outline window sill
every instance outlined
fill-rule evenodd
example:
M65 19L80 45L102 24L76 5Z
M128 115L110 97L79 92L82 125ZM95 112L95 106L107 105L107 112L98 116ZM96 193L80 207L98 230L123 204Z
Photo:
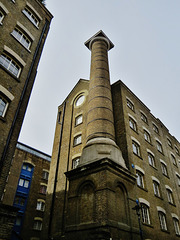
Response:
M6 122L6 119L4 117L0 116L0 120L4 122Z
M144 159L140 156L133 152L133 154L142 160Z
M165 175L163 172L163 175L169 179L170 179L168 175Z
M137 132L138 131L130 127L130 129L134 131L135 133L139 135L139 133Z
M153 144L145 139L146 142L152 146L153 146Z
M164 153L158 150L158 152L162 154L164 157Z
M154 228L153 225L145 223L142 222L143 225L151 228Z
M137 184L138 188L139 188L144 191L147 192L149 191L147 189L142 187L138 185Z
M80 144L74 144L73 147L75 147L81 145L83 143L78 143Z
M177 206L173 203L169 202L169 204L175 207Z
M151 166L154 170L158 170L158 169L150 164L148 165Z
M171 233L167 230L161 229L161 231L166 233L169 234Z
M154 194L154 196L161 200L162 200L164 199L160 196Z

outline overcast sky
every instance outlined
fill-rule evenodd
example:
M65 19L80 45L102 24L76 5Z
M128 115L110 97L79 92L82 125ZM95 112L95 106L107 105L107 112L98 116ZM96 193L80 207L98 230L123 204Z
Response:
M140 98L151 111L153 115L161 120L169 130L171 134L180 140L180 90L180 0L93 0L89 1L85 0L46 0L46 5L49 10L54 16L48 36L40 62L33 90L26 114L19 141L51 155L53 142L58 105L62 103L66 97L80 78L89 79L90 67L90 51L84 46L84 42L97 32L102 29L115 46L109 53L109 59L111 83L115 82L120 79Z

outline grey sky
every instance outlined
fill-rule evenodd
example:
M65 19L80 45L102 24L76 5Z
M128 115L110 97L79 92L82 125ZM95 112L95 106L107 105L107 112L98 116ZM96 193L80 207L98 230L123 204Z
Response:
M115 46L109 53L109 59L111 82L112 83L120 79L142 100L151 111L153 115L161 120L169 130L171 134L180 140L180 132L179 128L180 116L179 97L180 81L180 0L93 0L89 1L85 0L46 0L48 9L54 16L38 69L38 73L31 97L19 141L51 155L54 135L57 109L80 78L89 79L90 65L90 51L84 46L84 42L98 31L103 30Z

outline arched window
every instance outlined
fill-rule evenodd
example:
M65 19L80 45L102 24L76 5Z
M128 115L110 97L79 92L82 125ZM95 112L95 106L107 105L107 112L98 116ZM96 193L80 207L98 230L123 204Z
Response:
M166 215L164 212L160 211L158 211L158 213L160 224L161 230L163 230L167 231Z
M141 208L142 218L142 222L146 224L150 224L150 217L149 210L149 206L145 205L147 204L141 203Z
M93 187L91 183L86 183L82 188L80 192L79 209L79 219L80 223L92 222L94 219L94 206L95 200L94 191Z

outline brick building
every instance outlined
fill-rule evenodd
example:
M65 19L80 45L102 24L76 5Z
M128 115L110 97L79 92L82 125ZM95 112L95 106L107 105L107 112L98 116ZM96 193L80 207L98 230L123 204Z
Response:
M21 127L36 75L38 65L43 48L49 29L52 16L40 0L0 0L0 80L1 78L0 85L0 198L2 202L5 189L6 182L10 169L12 159ZM7 239L10 232L11 225L10 216L10 211L12 214L12 221L16 210L10 205L7 206L0 204L0 216L2 220L0 227L0 237L3 239Z
M18 239L30 240L31 239L39 239L41 234L42 226L42 222L44 215L47 185L48 181L49 171L51 157L48 155L26 145L21 143L17 143L15 152L10 170L10 173L7 179L6 187L3 202L5 204L16 207L18 209L18 213L14 224L13 233L11 239L15 240Z
M58 108L58 112L51 163L47 193L45 216L43 226L43 239L51 238L56 239L111 239L115 240L126 239L145 239L160 240L179 239L180 235L179 223L180 217L180 145L176 138L172 136L162 122L154 116L145 104L121 81L110 84L107 52L113 47L112 43L101 30L84 44L91 50L91 62L90 81L81 78L62 104Z

